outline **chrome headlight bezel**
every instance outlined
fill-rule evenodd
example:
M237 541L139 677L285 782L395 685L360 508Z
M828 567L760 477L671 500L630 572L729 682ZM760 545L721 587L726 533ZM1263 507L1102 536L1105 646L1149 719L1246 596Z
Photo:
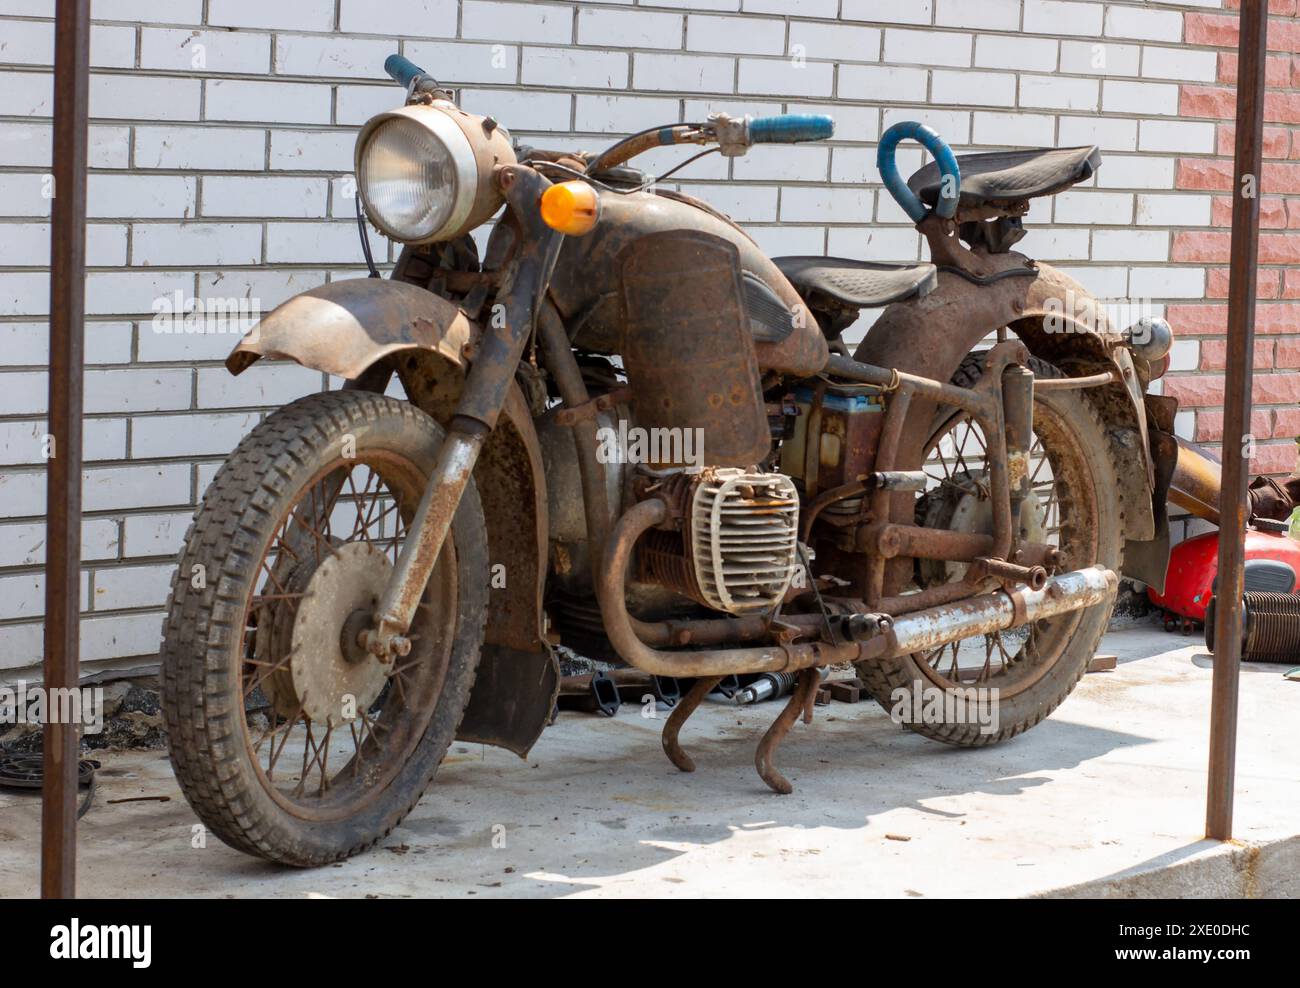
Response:
M479 197L479 169L475 151L464 131L446 110L456 111L454 105L441 100L429 104L412 104L381 113L367 121L358 135L354 155L354 163L358 194L372 223L389 238L405 244L420 244L449 240L462 233ZM367 189L367 182L362 165L366 149L383 126L399 120L412 122L423 129L446 150L453 167L452 207L443 218L435 217L427 228L403 229L396 226L375 207Z

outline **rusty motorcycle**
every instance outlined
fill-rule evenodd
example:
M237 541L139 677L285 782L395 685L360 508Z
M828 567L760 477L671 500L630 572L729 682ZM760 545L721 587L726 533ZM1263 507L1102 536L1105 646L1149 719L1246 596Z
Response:
M455 737L526 754L553 717L559 680L557 646L685 683L663 730L663 750L680 770L695 768L679 739L684 723L723 677L766 672L794 675L796 686L755 755L760 777L778 793L792 788L774 762L778 744L801 716L808 719L820 669L851 662L875 699L890 708L924 690L945 691L941 717L902 719L925 737L965 747L1012 738L1043 720L1077 684L1105 628L1121 575L1160 587L1169 546L1166 500L1213 502L1217 466L1173 437L1174 402L1147 389L1165 369L1172 332L1159 318L1112 329L1103 306L1066 275L1013 251L1032 201L1086 181L1101 164L1097 147L955 155L931 128L900 123L879 141L880 176L927 241L932 261L898 266L836 257L769 257L724 213L635 169L632 159L653 148L686 144L734 157L756 145L829 139L834 123L823 116L727 117L649 128L596 153L517 146L501 122L463 110L432 76L396 55L385 66L407 92L405 103L366 122L357 138L358 225L370 261L364 219L404 248L390 276L336 280L292 298L266 315L226 360L233 375L262 358L290 359L345 383L274 411L239 444L210 483L184 543L165 618L162 668L171 760L185 795L203 822L231 846L287 865L318 866L365 850L395 827L422 797ZM638 456L603 454L608 438L633 428L647 435L702 437L689 463L671 440ZM934 159L904 182L894 159L901 140L918 140ZM1000 726L991 733L968 710L988 690L996 692ZM851 356L842 337L864 310L882 309ZM471 234L494 219L481 254Z

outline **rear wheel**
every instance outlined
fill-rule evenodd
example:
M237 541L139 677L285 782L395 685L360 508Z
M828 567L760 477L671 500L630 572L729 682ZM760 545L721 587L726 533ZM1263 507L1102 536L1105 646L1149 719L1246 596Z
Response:
M282 863L314 867L353 855L381 839L409 813L432 780L467 705L482 642L488 581L485 528L476 488L468 487L410 630L411 653L385 664L356 645L357 634L370 622L445 436L435 421L408 403L362 392L338 392L307 397L276 412L245 438L213 479L187 536L169 602L162 649L163 697L172 763L185 795L205 825L233 847Z
M1082 676L1108 623L1112 603L1108 602L1006 631L971 638L923 653L857 664L858 673L874 697L912 730L932 739L963 746L982 746L1017 735L1040 722L1066 698ZM1031 493L1021 509L1019 538L1055 546L1059 552L1059 572L1101 564L1119 572L1122 558L1122 519L1109 443L1098 415L1083 391L1035 392L1034 441L1030 456ZM992 530L985 436L967 414L948 411L940 418L926 447L924 467L931 482L916 504L916 525L988 535ZM922 589L963 579L966 564L917 561L914 588ZM953 383L969 388L980 377L984 354L971 354L953 377ZM1062 376L1054 366L1032 358L1029 364L1039 378Z

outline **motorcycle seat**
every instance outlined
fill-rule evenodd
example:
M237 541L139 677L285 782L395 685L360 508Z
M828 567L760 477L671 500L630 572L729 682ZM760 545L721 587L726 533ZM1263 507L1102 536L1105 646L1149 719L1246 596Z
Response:
M893 265L833 257L787 256L772 260L806 301L813 293L825 296L844 306L857 309L878 307L929 293L937 284L937 267L933 264Z
M1101 165L1101 153L1097 146L1071 148L1004 151L957 156L961 177L959 207L968 209L1006 204L1055 194L1091 177ZM909 177L908 186L923 203L933 207L938 201L942 177L937 163L931 162Z

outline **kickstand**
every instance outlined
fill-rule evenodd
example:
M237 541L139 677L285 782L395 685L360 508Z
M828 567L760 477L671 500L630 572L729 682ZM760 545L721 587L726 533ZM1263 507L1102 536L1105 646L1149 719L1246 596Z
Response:
M678 736L687 719L692 715L705 698L724 677L705 677L697 680L685 696L677 703L665 724L661 737L662 745L666 755L677 768L684 772L694 772L695 763L680 745Z
M808 668L800 671L796 686L785 707L763 737L756 750L755 763L759 775L768 786L779 794L790 794L794 787L774 765L774 755L776 749L793 726L797 718L802 715L805 723L812 723L813 705L820 680L820 674L816 668Z

